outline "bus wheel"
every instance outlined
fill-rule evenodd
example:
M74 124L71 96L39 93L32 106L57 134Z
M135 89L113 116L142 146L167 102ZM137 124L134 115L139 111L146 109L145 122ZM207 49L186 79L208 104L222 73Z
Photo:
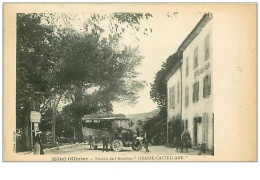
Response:
M115 139L112 143L112 149L117 152L120 152L122 150L123 146L123 144L121 140L117 139Z

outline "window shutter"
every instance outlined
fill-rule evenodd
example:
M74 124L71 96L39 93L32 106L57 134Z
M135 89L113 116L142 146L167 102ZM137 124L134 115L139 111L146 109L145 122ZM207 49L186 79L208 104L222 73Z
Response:
M195 102L195 84L193 84L193 102Z
M199 100L199 82L197 82L193 84L193 102L195 102Z
M196 99L198 102L199 98L199 82L197 82L197 99Z
M211 93L211 75L208 75L204 77L203 82L204 83L203 86L203 96L206 97L210 95Z
M204 45L205 51L205 60L208 60L210 56L210 49L209 45L210 47L209 38L209 34L208 34L205 39Z
M189 104L189 94L188 87L186 87L185 90L185 106L186 108Z
M194 55L193 60L193 66L195 69L198 65L198 48L197 46L194 50L194 54L192 55Z
M207 93L206 92L207 87L206 89L207 84L206 77L208 76L204 77L203 82L203 97L205 97Z
M211 93L211 75L208 75L208 95L212 94Z

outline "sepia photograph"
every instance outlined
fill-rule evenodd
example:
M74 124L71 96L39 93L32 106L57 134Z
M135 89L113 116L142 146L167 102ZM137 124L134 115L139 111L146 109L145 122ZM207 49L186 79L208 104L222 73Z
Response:
M236 95L238 88L243 99L243 78L237 81L236 77L252 77L256 79L256 69L250 69L256 65L256 45L249 48L250 55L246 65L237 57L236 48L241 51L243 36L251 36L246 40L256 40L256 35L249 30L243 35L242 31L251 26L256 28L256 4L241 5L252 20L233 36L226 36L230 29L223 32L218 23L223 22L221 28L225 29L225 22L234 29L244 20L236 21L237 15L226 16L221 7L214 9L215 5L198 5L198 10L187 4L152 4L150 9L148 4L132 4L132 10L127 8L127 4L34 4L4 4L4 45L9 38L12 48L11 59L6 59L10 54L4 51L5 90L5 102L12 97L4 111L4 152L6 161L50 161L54 162L123 161L234 161L256 161L256 100L256 87L255 80L247 81L251 96L246 101L240 101ZM237 147L246 147L244 143L247 138L252 140L247 142L251 147L246 156L239 156L246 151L238 148L234 156L226 157L234 152L231 148L235 142ZM232 68L221 56L229 57L224 50L228 49L229 42L236 47L229 49L234 58ZM237 130L235 125L229 125L237 122L239 129L245 117L250 119L251 124L246 127L251 133ZM248 103L253 107L250 112L240 108ZM230 88L225 83L237 90L233 93L226 93ZM239 6L226 7L240 11ZM223 15L233 21L223 21ZM248 73L234 76L233 72L238 73ZM13 61L13 65L6 65L8 61ZM7 114L9 106L13 110ZM231 132L235 134L232 141ZM225 143L230 144L225 149ZM230 78L226 82L223 78ZM228 116L222 115L229 112ZM245 113L251 114L250 118Z

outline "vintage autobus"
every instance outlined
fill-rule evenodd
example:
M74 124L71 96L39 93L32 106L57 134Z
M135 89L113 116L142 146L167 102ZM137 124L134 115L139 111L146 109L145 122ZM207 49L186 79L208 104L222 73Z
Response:
M129 127L129 119L124 117L126 116L122 114L105 114L101 115L85 115L82 119L82 129L83 135L85 142L89 144L90 145L90 149L96 149L99 147L97 146L102 146L102 138L104 134L105 133L109 133L109 145L112 150L117 151L121 151L123 147L132 147L133 150L138 151L142 149L142 142L140 137L137 137Z

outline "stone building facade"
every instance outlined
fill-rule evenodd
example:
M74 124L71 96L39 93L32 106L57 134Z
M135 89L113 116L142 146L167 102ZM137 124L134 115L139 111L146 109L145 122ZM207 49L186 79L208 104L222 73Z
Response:
M168 122L174 116L180 115L180 116L184 123L184 128L189 130L191 137L191 143L194 148L203 146L209 150L214 150L214 121L213 98L213 51L212 40L213 34L211 20L213 15L207 12L202 18L195 27L178 48L177 52L179 55L178 63L174 64L172 70L170 71L165 79L167 82L167 98L168 102L167 107Z

